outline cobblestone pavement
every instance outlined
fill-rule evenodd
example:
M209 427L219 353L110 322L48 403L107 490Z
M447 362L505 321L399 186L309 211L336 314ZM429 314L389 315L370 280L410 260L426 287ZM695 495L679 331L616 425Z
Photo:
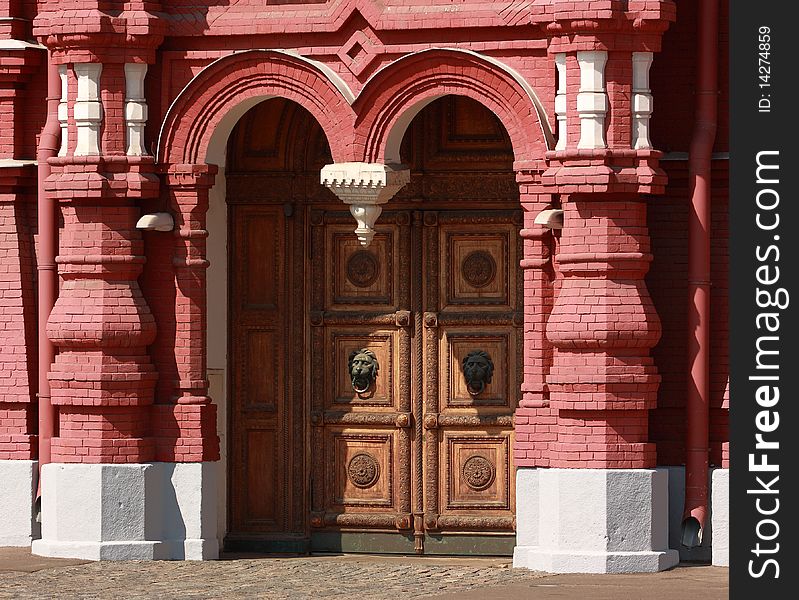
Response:
M571 576L574 580L559 581L557 576L511 568L509 559L445 559L404 557L346 556L239 558L228 560L203 562L157 561L98 562L79 564L51 561L46 568L26 567L25 558L36 560L28 554L18 557L16 570L4 570L0 552L0 598L159 598L204 599L209 598L324 599L395 600L435 597L444 598L488 598L492 600L524 598L604 598L598 590L605 589L601 579L590 580L588 576ZM609 597L658 599L667 597L644 591L640 582L659 583L679 595L694 588L694 598L726 598L721 568L697 577L674 570L671 582L662 580L665 574L646 575L638 582L621 579L628 576L610 576L610 585L627 583ZM582 582L591 581L590 589L579 589ZM675 588L674 581L690 585ZM719 594L714 595L714 581Z
M156 561L100 562L39 571L32 573L0 573L0 598L31 598L51 595L60 597L93 598L123 597L127 598L178 597L187 599L221 597L261 597L273 599L293 599L316 598L372 600L404 597L416 598L435 593L465 591L476 587L499 583L528 584L536 582L543 574L509 568L508 561L448 561L444 564L438 561L403 560L386 558L344 556L337 557L266 558L205 562Z

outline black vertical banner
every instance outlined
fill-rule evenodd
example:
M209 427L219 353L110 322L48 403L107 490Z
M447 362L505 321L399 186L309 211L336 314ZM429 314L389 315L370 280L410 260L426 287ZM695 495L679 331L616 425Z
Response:
M795 2L730 0L730 236L730 374L731 487L730 492L730 597L736 600L797 598L799 594L799 535L796 525L799 499L799 398L799 362L796 350L799 339L799 193L799 116L794 90L799 79L796 25L799 21Z

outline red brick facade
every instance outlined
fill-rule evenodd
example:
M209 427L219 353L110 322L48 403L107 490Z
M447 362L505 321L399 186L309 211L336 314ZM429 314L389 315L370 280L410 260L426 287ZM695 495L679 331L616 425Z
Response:
M2 353L0 357L0 453L0 459L30 459L36 456L36 431L35 414L30 408L35 391L36 355L36 327L33 277L35 266L33 243L32 210L34 200L30 193L30 186L35 180L35 168L29 164L4 167L0 173L0 320L0 335L2 339Z
M515 419L515 466L603 468L646 468L683 463L686 318L687 153L693 116L692 59L695 17L691 3L665 0L600 0L455 3L437 0L209 3L90 0L73 1L0 2L0 52L0 345L0 458L35 458L37 424L35 397L36 366L33 229L36 201L35 138L45 119L46 62L66 66L66 153L53 159L46 192L59 203L61 219L59 255L60 293L46 328L59 353L49 375L58 419L52 462L118 463L214 461L220 457L215 405L209 397L207 374L206 214L216 171L214 151L236 105L277 95L307 108L325 132L334 162L395 163L408 120L432 99L449 94L470 96L497 114L512 142L524 220L524 380ZM713 323L711 423L711 464L728 465L726 159L719 157L713 202ZM634 147L633 53L654 53L650 85L655 106L649 135L655 149ZM125 64L147 63L145 157L127 154L128 106ZM168 210L175 219L174 233L142 234L134 227L141 213ZM565 56L566 131L555 130L558 55ZM98 100L82 96L78 64L101 64ZM564 228L554 234L533 220L551 206L564 210ZM98 153L80 148L93 127L98 127ZM84 103L100 104L102 116L81 117ZM726 122L719 126L717 153L726 152ZM594 125L602 128L600 138L584 146ZM555 150L555 139L565 134L566 146ZM594 67L604 78L590 83Z

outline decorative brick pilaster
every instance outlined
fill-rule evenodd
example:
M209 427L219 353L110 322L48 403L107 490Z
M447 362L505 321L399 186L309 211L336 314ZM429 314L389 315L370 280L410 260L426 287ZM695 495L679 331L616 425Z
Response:
M149 434L149 409L157 376L146 349L156 335L155 323L137 282L144 262L143 242L135 226L140 213L135 199L157 193L157 181L152 174L152 161L128 162L125 158L69 157L52 159L53 174L47 181L48 192L59 198L64 222L57 261L62 282L59 297L50 315L46 333L60 351L49 373L52 403L57 407L59 432L52 442L52 462L115 463L139 463L154 460L154 443Z
M668 0L617 2L610 0L579 0L551 3L552 12L543 14L540 21L550 33L548 51L559 72L558 100L559 139L556 149L546 154L548 167L541 177L541 190L560 195L565 221L556 258L558 277L555 287L557 296L547 327L547 336L556 348L547 381L556 440L549 445L549 466L581 468L639 468L655 466L654 444L648 442L648 410L655 406L659 378L649 351L660 338L660 324L643 279L651 261L644 194L662 194L666 181L648 137L648 122L651 109L648 70L654 53L660 50L662 34L675 17L674 3Z
M557 442L551 446L551 466L587 468L650 468L656 465L655 445L648 442L648 410L655 407L659 380L650 351L660 338L660 322L643 280L651 261L645 204L639 196L576 195L564 202L564 226L557 260L563 279L547 328L547 336L556 349L548 381L551 407L557 411Z
M206 368L207 352L207 306L206 273L209 262L206 257L206 214L208 209L209 195L217 169L212 165L171 165L166 174L170 209L175 216L174 251L172 262L175 289L174 314L162 317L173 321L174 326L161 345L168 344L174 353L174 360L161 371L166 384L161 389L170 395L155 407L154 420L158 442L158 460L188 462L219 460L219 441L216 431L216 407L208 396L208 384Z
M514 460L517 467L548 467L548 445L555 441L555 416L550 407L546 378L552 361L552 345L546 338L546 326L553 300L552 285L554 277L551 254L552 240L552 231L534 222L536 217L541 211L552 207L552 194L541 194L537 186L540 173L528 171L517 171L517 180L520 186L520 197L524 215L524 227L520 233L523 240L523 257L520 262L524 283L524 375L521 399L515 414Z
M632 149L650 149L649 120L652 110L652 100L648 72L655 53L660 50L662 35L676 15L675 4L670 0L634 0L624 3L613 0L575 0L568 2L551 1L534 19L548 34L548 53L557 70L558 80L554 109L558 124L558 140L555 149L559 156L568 160L600 156L606 148L612 151L605 156L604 164L611 170L626 169L630 165L616 152Z
M136 227L142 200L158 196L159 183L151 156L125 156L125 63L154 63L155 49L163 38L164 25L157 13L159 3L136 1L118 5L100 0L86 0L66 11L54 2L42 6L33 22L33 33L49 50L51 61L58 65L62 86L58 115L62 130L62 142L58 157L50 160L52 172L46 183L46 192L59 201L63 220L57 261L62 281L59 296L47 324L47 333L59 351L50 371L51 397L58 414L58 432L52 442L52 462L141 463L155 459L155 445L151 433L150 414L157 374L147 351L156 334L155 322L137 281L145 263L143 239Z

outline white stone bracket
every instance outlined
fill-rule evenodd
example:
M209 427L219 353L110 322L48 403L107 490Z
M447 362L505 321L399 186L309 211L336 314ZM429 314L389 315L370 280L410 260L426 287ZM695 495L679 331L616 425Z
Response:
M389 201L400 189L410 181L410 171L405 167L375 163L349 162L326 165L321 172L321 183L328 188L345 203L350 206L350 211L357 222L356 234L362 246L369 246L375 234L374 225L382 210L382 205Z

